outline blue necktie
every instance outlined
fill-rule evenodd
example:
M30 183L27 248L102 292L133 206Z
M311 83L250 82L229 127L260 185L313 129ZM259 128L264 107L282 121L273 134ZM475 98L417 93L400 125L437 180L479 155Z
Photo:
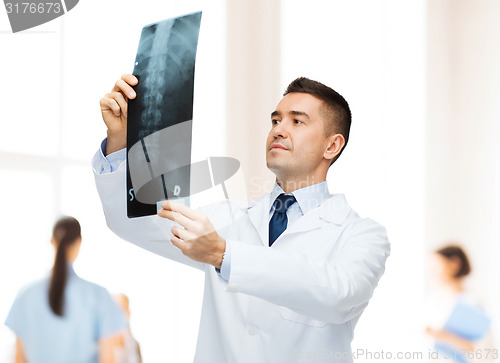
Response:
M286 213L287 209L297 201L293 195L280 194L276 199L275 204L275 210L273 215L269 223L269 246L271 246L274 242L285 230L287 226L288 219Z

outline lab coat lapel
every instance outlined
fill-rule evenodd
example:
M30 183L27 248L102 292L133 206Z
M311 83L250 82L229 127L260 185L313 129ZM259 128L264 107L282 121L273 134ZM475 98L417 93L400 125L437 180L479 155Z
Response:
M308 213L291 225L283 232L273 244L273 246L281 239L286 236L294 233L307 232L320 228L325 223L333 223L339 225L343 224L349 213L350 208L343 194L336 194L324 202L317 208L308 212ZM264 246L268 246L269 236L269 212L270 194L268 194L251 203L248 210L250 220L260 237L261 241Z
M318 216L319 212L319 208L315 208L317 209L312 210L302 217L297 220L296 222L289 226L287 228L283 233L283 235L286 235L294 233L304 232L308 232L321 227L321 222Z
M252 224L255 228L260 237L261 241L264 246L268 246L269 238L269 225L268 227L269 212L270 194L267 194L262 197L251 203L251 204L248 210L249 217Z
M319 228L326 223L333 223L339 225L341 225L346 219L350 209L343 194L338 194L333 196L324 202L318 207L310 211L300 218L293 224L289 226L277 240L277 241L283 236L303 232L309 232Z
M351 209L342 193L333 195L319 207L320 218L325 221L338 225L342 225L345 221L350 213Z

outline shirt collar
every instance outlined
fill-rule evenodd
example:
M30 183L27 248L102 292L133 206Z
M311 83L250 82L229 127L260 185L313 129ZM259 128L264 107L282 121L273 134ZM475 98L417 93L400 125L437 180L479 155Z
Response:
M302 188L298 189L291 193L295 197L303 215L305 215L309 211L316 208L320 205L326 200L330 198L327 181L325 181ZM283 193L286 194L280 186L276 182L274 187L270 194L270 204L269 209L271 213L273 206L274 202L279 195Z

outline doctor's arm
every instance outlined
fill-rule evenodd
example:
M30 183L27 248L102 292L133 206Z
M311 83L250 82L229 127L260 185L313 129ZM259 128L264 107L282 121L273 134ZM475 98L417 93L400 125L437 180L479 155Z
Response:
M345 230L340 240L331 242L341 244L335 252L328 256L307 256L298 252L286 252L278 249L264 248L239 241L228 241L231 247L231 272L227 289L231 292L239 292L258 297L278 305L286 307L311 318L330 323L343 323L362 313L372 295L385 269L385 264L390 249L384 228L368 218L356 222Z
M384 228L370 219L363 219L354 222L345 229L340 240L330 242L340 244L329 256L318 256L310 257L298 252L289 252L234 240L223 240L231 252L231 264L227 291L248 294L291 309L299 313L321 321L340 324L347 321L360 314L367 305L385 269L385 263L390 251L389 243ZM158 213L161 217L173 220L177 218L183 228L173 227L171 242L187 256L193 259L200 259L217 252L217 245L221 239L211 228L211 224L207 217L198 214L186 207L172 202L164 202L162 210ZM193 227L193 220L201 220L201 226ZM209 233L215 233L211 238L205 238Z
M138 83L138 79L134 76L129 74L123 74L119 80L115 84L110 93L107 93L100 101L101 114L107 127L107 142L105 156L109 155L126 147L127 125L128 99L134 99L136 95L132 87Z
M108 228L121 238L151 252L184 264L204 270L205 266L201 263L192 260L183 255L180 251L171 244L170 239L172 235L171 230L175 223L165 219L161 219L156 216L148 216L136 218L128 218L127 213L126 172L126 162L123 160L117 163L117 169L110 172L110 163L105 167L104 157L99 149L94 156L93 165L94 177L97 189L101 202ZM125 150L116 153L125 157Z
M101 145L104 150L98 150L93 159L94 176L99 196L102 204L108 227L119 237L136 245L152 252L184 264L204 270L204 265L186 257L176 248L169 241L172 235L170 230L176 223L153 216L134 218L127 217L126 170L126 149L128 99L135 98L135 93L131 86L137 84L137 78L126 73L116 83L111 92L106 94L100 101L100 105L103 119L107 127L107 140Z

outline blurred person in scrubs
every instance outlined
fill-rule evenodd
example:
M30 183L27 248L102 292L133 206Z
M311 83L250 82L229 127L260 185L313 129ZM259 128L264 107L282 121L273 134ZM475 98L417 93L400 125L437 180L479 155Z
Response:
M484 311L480 301L466 286L466 278L471 274L471 265L468 257L463 248L456 244L450 244L435 251L431 257L430 269L432 289L431 296L428 305L429 324L426 329L426 333L434 340L436 351L436 359L454 362L474 362L493 361L497 355L491 348L490 318Z
M74 217L62 217L54 226L51 242L56 251L54 264L51 274L22 288L14 301L5 323L16 335L16 362L67 363L115 362L113 355L113 350L118 341L119 335L127 326L124 315L105 288L82 279L74 271L72 265L79 253L82 238L80 223Z

